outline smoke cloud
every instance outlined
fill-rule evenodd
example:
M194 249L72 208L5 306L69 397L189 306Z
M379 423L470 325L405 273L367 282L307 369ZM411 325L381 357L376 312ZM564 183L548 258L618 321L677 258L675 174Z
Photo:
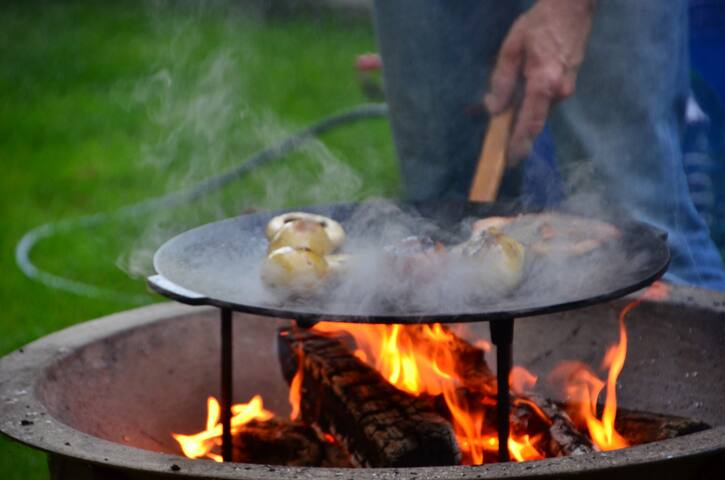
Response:
M276 113L259 101L257 90L260 86L251 81L251 77L257 78L261 56L257 32L265 19L251 11L232 15L215 35L228 40L210 44L209 38L201 33L206 12L219 5L182 5L185 21L165 19L174 9L167 5L149 10L149 18L157 30L162 47L147 75L138 80L121 82L118 88L131 91L134 102L147 111L148 130L154 132L139 148L138 163L154 173L153 184L162 186L163 192L151 192L155 197L182 191L243 162L248 156L285 138L300 129L287 123L284 112ZM215 192L177 206L165 206L134 219L136 224L127 228L139 232L117 261L118 266L133 277L144 277L154 273L152 266L153 254L162 243L180 232L211 221L238 215L244 211L357 199L364 194L361 176L339 152L333 152L323 141L311 140L295 152L273 165L257 169L243 179ZM355 153L362 158L370 157L372 166L381 164L372 150ZM254 75L248 75L250 69L256 69Z

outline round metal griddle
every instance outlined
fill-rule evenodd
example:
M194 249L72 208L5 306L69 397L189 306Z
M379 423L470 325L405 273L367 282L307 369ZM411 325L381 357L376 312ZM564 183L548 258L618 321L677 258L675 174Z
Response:
M645 287L664 274L670 259L665 234L651 226L629 220L616 224L622 233L616 247L607 251L605 261L585 263L587 259L572 258L571 268L560 269L545 278L545 285L537 278L525 278L522 284L509 294L482 302L452 305L441 302L431 310L402 309L393 303L361 305L327 301L325 296L301 301L287 301L266 291L259 278L258 267L266 256L267 240L263 232L267 222L280 211L245 215L205 225L178 235L167 242L156 252L153 263L158 274L148 280L152 288L165 296L192 305L211 305L236 311L297 320L318 320L365 323L403 323L483 321L539 315L581 307L617 298ZM400 203L396 204L406 215L419 216L440 228L439 232L455 232L466 219L523 213L513 205L448 203ZM351 229L350 221L359 204L338 204L305 208L301 210L329 216L342 223L349 233ZM575 270L578 278L568 279L567 272Z

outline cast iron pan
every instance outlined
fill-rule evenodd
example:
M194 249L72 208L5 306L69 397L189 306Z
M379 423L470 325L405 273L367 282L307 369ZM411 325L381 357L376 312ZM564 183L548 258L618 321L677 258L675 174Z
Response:
M588 258L573 259L572 264L548 273L544 271L525 279L520 286L508 294L478 303L452 304L443 301L424 311L407 305L404 309L392 302L346 304L344 299L329 303L324 295L300 301L283 300L269 293L260 282L258 268L266 254L267 242L264 233L265 226L272 217L283 212L278 211L244 215L212 223L185 232L164 243L154 256L155 275L148 279L152 289L174 300L193 305L210 305L254 314L300 320L319 320L364 323L398 323L486 321L539 315L582 307L620 297L649 285L665 273L671 257L666 242L666 234L648 225L624 219L613 222L623 233L616 245L600 253L604 258L592 263ZM522 212L518 206L500 204L473 204L466 202L430 203L395 203L396 208L408 215L419 216L438 227L431 235L442 234L444 243L458 240L452 232L466 232L461 227L467 220L493 215L510 215ZM348 232L356 228L349 220L359 213L360 204L337 204L296 209L329 216L342 223ZM383 223L391 219L380 218Z

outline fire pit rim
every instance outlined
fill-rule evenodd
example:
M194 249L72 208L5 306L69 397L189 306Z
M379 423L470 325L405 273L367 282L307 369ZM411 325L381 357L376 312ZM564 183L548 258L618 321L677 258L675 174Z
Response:
M221 464L209 461L192 460L176 455L145 450L99 438L75 429L54 417L36 394L36 388L49 368L70 355L77 348L160 321L174 321L187 316L216 311L213 307L191 307L174 303L163 303L130 310L75 325L41 338L11 353L0 359L0 399L4 407L0 410L0 432L14 440L49 453L76 458L91 463L147 472L203 476L207 478L304 478L337 479L342 475L354 478L371 469L352 469L274 466L259 464ZM425 479L433 470L441 479L475 477L502 478L520 475L533 476L569 473L585 468L590 471L615 468L619 466L657 462L677 456L694 456L717 452L725 442L725 425L663 442L657 442L617 451L523 463L491 464L480 466L461 466L384 469L374 469L379 478L398 478L418 474ZM669 303L688 304L701 308L704 302L719 312L725 312L725 294L675 286Z

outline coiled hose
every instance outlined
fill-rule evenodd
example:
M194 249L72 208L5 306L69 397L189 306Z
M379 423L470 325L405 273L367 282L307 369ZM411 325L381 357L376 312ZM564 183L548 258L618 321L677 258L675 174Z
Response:
M257 152L240 164L190 187L129 205L112 212L103 212L42 224L25 233L16 245L15 256L17 265L26 276L51 288L81 296L135 304L144 304L151 300L151 296L120 292L58 275L44 270L32 262L31 256L34 247L41 241L56 235L79 229L97 226L113 218L131 218L156 210L193 202L223 188L233 182L242 178L255 169L280 159L304 145L307 141L336 128L368 119L384 117L388 113L387 105L383 103L361 105L329 116L283 139L271 146Z

